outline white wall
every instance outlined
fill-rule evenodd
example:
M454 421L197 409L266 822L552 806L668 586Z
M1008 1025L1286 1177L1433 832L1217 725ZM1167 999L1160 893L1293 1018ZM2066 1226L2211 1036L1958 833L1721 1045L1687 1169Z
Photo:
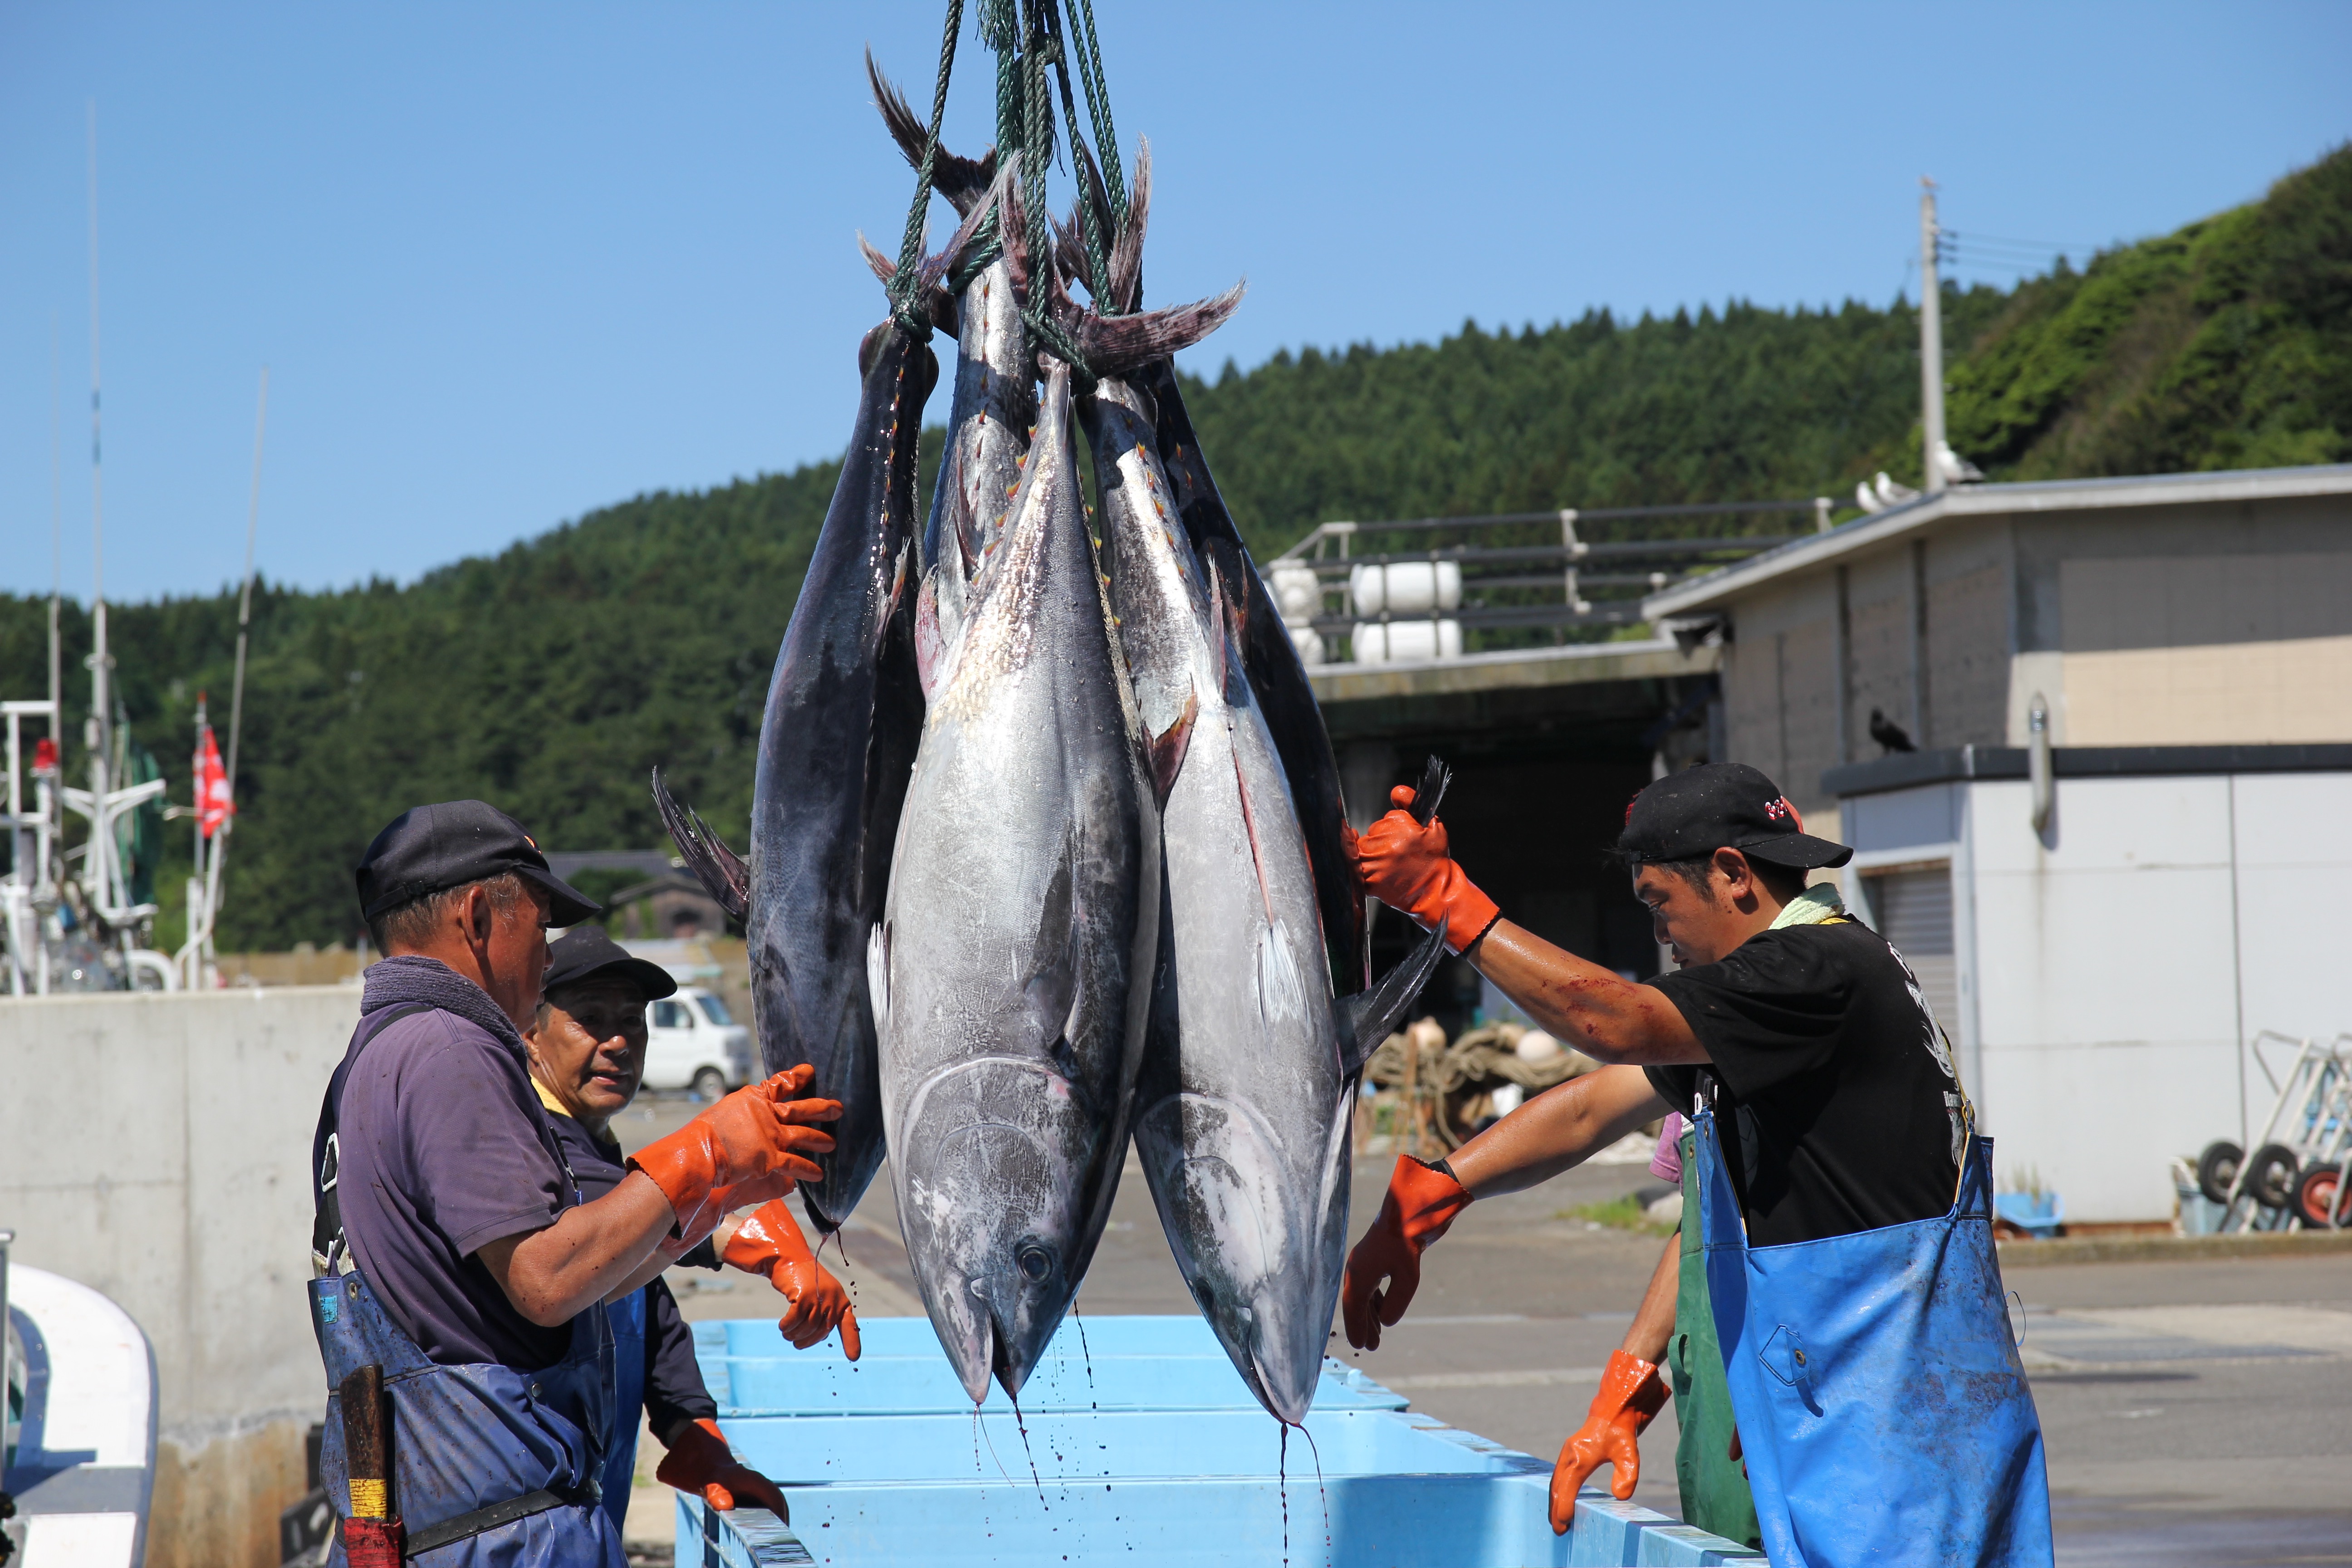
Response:
M1848 800L1847 827L1862 860L1899 857L1907 847L1951 846L1963 1017L1946 1022L1961 1043L1985 1130L1997 1139L1996 1174L2010 1178L2030 1167L2063 1195L2069 1218L2085 1222L2161 1219L2173 1209L2168 1162L2224 1137L2244 1143L2268 1113L2274 1094L2246 1046L2262 1028L2325 1036L2352 1027L2352 941L2330 895L2352 874L2352 850L2331 827L2352 817L2352 773L2254 773L2061 780L2050 830L2036 835L2024 781L1964 782Z
M157 1361L159 1436L190 1449L283 1418L317 1421L324 1406L324 1376L304 1303L311 1212L307 1166L320 1097L358 1016L358 986L0 1000L0 1223L16 1229L13 1258L96 1288L120 1304L150 1337Z

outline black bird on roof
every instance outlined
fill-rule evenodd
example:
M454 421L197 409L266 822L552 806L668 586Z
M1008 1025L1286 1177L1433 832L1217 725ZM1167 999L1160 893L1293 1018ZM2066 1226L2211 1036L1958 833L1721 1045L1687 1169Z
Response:
M1886 753L1915 752L1918 748L1905 730L1885 716L1882 709L1873 708L1868 727L1870 737L1881 744Z

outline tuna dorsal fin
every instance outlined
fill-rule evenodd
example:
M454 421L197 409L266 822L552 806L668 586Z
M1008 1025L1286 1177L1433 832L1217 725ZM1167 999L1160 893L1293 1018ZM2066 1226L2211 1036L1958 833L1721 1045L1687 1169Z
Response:
M1370 990L1332 1002L1339 1040L1341 1074L1350 1079L1359 1074L1371 1053L1396 1027L1444 955L1444 930L1442 925L1429 932L1403 960Z
M1150 739L1149 759L1156 801L1164 807L1183 763L1199 709L1197 691L1188 690L1184 706L1166 730Z
M687 865L708 893L730 916L740 921L747 919L750 879L748 867L697 814L680 805L667 789L657 768L653 772L653 789L657 810Z

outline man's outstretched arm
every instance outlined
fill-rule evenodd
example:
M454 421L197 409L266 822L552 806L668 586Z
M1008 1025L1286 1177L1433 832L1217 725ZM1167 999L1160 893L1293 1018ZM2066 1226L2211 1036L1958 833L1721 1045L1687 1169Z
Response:
M1703 1063L1709 1059L1679 1011L1664 994L1569 952L1500 918L1499 910L1452 859L1445 828L1439 819L1422 824L1400 808L1376 821L1357 841L1356 865L1365 892L1404 910L1426 930L1444 929L1449 948L1469 960L1543 1028L1601 1061L1638 1066ZM1402 785L1391 796L1402 808L1412 795Z

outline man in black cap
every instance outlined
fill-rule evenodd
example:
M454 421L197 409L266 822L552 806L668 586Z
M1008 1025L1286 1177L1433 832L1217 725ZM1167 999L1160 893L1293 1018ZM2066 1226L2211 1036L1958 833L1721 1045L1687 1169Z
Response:
M537 845L514 819L477 800L415 807L379 833L356 872L362 909L383 958L367 973L360 1024L329 1089L314 1145L315 1279L309 1292L331 1389L321 1467L357 1557L381 1555L386 1528L438 1564L499 1563L503 1568L623 1563L618 1533L596 1501L613 1391L613 1347L603 1303L627 1295L707 1237L726 1211L782 1196L832 1142L815 1124L838 1117L835 1102L797 1099L811 1075L804 1067L728 1096L678 1131L640 1151L611 1190L588 1202L530 1079L521 1030L533 1023L548 963L547 927L584 920L597 906L553 876ZM377 1414L344 1405L372 1368L389 1404L390 1462L383 1458Z
M1553 946L1507 921L1449 857L1444 827L1393 810L1362 836L1358 867L1365 890L1436 929L1543 1028L1609 1065L1538 1097L1433 1165L1402 1157L1381 1215L1351 1254L1341 1297L1349 1342L1366 1349L1402 1316L1419 1282L1420 1255L1475 1196L1524 1189L1557 1174L1670 1110L1712 1110L1750 1247L1812 1242L1945 1216L1954 1206L1970 1123L1948 1044L1906 963L1885 941L1845 914L1834 888L1806 885L1811 868L1844 865L1852 850L1806 834L1797 811L1767 776L1746 764L1710 764L1657 780L1633 801L1616 849L1680 968L1641 984ZM1675 1253L1671 1247L1624 1348L1613 1354L1585 1427L1562 1450L1550 1503L1555 1530L1568 1528L1578 1487L1602 1462L1617 1466L1617 1495L1630 1497L1639 1461L1635 1439L1667 1397L1656 1367L1673 1321Z
M678 989L669 971L631 954L596 925L583 925L551 944L542 1000L524 1037L533 1083L585 1197L601 1197L625 1178L625 1159L609 1124L634 1099L640 1086L647 1045L646 1005ZM656 1279L606 1307L615 1344L615 1396L602 1479L605 1507L617 1528L625 1522L641 1414L667 1451L656 1479L725 1510L742 1500L788 1517L785 1498L772 1479L738 1463L716 1422L716 1405L701 1375L691 1333L665 1280ZM777 1248L759 1245L772 1231L787 1232L783 1248L795 1251L805 1267L772 1278L792 1304L781 1326L803 1348L839 1330L854 1360L858 1338L847 1294L832 1274L816 1263L782 1198L768 1202L750 1221L726 1220L678 1263L718 1270L722 1259L763 1274L744 1254L773 1256Z

